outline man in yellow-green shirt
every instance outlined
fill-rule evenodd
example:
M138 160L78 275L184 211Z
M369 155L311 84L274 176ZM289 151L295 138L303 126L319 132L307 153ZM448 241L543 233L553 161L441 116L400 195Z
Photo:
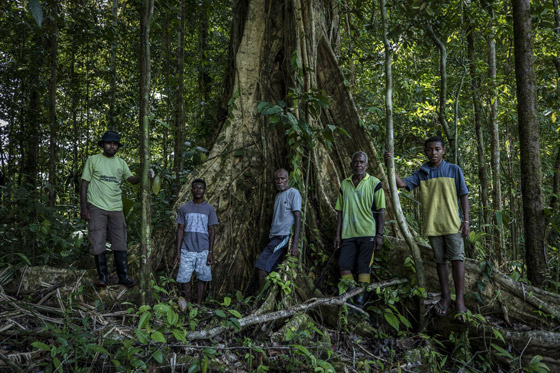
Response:
M119 133L108 131L97 144L103 148L103 153L90 156L87 160L82 174L81 199L81 217L88 221L88 234L91 252L94 256L99 278L95 285L99 287L106 287L108 282L107 263L105 254L107 238L111 244L111 249L114 253L115 263L120 284L130 287L137 286L136 282L128 277L127 252L127 234L120 186L123 178L133 184L137 184L140 180L139 176L133 176L126 162L115 155L121 146Z
M353 272L358 274L358 282L365 286L370 283L371 267L373 263L374 251L381 249L383 241L383 232L385 216L385 196L380 180L366 173L368 166L368 157L364 152L358 151L352 155L351 167L353 175L342 182L335 209L338 213L336 236L334 242L334 250L340 250L339 267L342 279L354 280ZM365 301L365 293L360 293L355 302L358 306L363 306Z

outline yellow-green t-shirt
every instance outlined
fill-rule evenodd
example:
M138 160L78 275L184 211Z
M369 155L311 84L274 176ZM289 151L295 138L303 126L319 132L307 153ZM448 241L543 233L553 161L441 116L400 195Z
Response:
M342 211L342 239L358 237L372 237L376 235L376 226L373 212L385 208L385 195L380 180L367 174L355 188L351 177L343 180L341 186L335 208L338 211Z
M89 182L87 197L88 202L101 209L108 211L122 211L123 207L122 200L122 193L120 187L123 177L126 179L133 176L128 166L124 160L116 156L111 157L107 157L102 154L98 154L89 157L86 162L82 175L82 179Z

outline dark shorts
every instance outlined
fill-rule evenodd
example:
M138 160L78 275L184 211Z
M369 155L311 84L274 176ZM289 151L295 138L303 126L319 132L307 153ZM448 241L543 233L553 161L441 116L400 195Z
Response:
M450 261L464 261L465 256L464 247L464 242L461 233L452 234L439 236L430 236L429 239L433 249L435 262L439 264L447 263Z
M107 240L111 243L111 249L115 251L126 251L127 247L127 228L123 212L121 211L107 211L96 207L88 203L88 209L90 214L90 218L88 222L88 235L90 246L90 251L94 256L105 252Z
M256 262L255 267L268 273L274 271L282 260L289 242L289 235L285 236L278 236L272 237L270 241L263 251L258 257Z
M351 271L358 274L369 274L371 270L371 266L373 263L373 257L374 237L356 237L343 240L340 248L339 267L340 271Z

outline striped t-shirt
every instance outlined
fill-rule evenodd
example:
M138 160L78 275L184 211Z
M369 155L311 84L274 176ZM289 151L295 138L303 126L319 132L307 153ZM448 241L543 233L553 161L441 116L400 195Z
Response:
M355 188L351 177L343 180L341 186L335 208L338 211L342 211L342 239L358 237L372 237L376 235L376 226L373 212L385 208L385 195L380 180L367 174Z
M434 167L427 163L423 164L414 174L402 180L407 186L407 190L412 191L415 187L420 187L420 198L422 205L424 224L424 231L427 236L438 236L458 233L461 226L459 197L468 194L468 190L460 167L443 160L439 167Z

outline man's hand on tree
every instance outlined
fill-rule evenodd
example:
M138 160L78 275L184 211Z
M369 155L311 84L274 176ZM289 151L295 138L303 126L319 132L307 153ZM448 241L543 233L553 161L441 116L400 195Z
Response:
M213 261L213 252L211 251L209 251L207 256L207 260L206 265L208 266L212 265Z

